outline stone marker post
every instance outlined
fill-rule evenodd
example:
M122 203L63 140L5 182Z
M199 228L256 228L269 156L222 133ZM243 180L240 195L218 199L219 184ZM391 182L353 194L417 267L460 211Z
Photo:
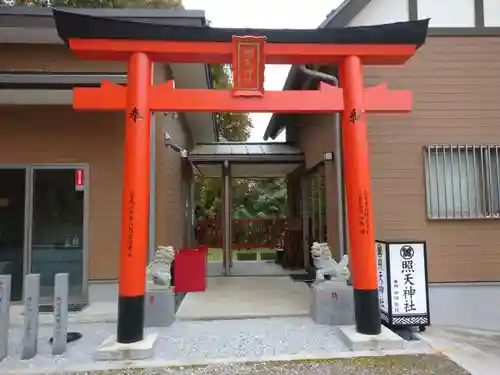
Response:
M66 351L67 339L68 315L68 291L69 275L66 273L60 273L55 275L55 286L53 311L54 320L54 324L52 348L52 355L58 355L62 354Z
M39 307L40 285L40 274L29 274L25 277L24 300L24 331L22 345L21 359L23 360L33 358L37 353L38 328L39 324Z
M0 362L8 355L9 341L10 311L11 283L11 275L0 275Z

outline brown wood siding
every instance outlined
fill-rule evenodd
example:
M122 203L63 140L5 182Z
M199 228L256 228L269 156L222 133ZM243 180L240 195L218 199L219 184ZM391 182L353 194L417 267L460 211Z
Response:
M182 167L180 155L176 152L169 148L165 150L164 143L164 133L167 132L172 136L172 141L185 147L186 136L181 124L178 120L174 119L169 115L156 114L157 122L156 127L157 131L156 186L156 235L157 245L171 245L177 248L185 246L185 207L187 188L183 183L182 176Z
M121 220L121 198L123 159L124 122L123 115L119 113L107 113L77 112L68 106L0 106L2 117L0 128L0 164L32 164L87 163L90 167L90 175L87 181L90 185L89 250L89 279L101 279L116 278L118 274L118 260Z
M395 68L378 68L366 69L367 85L387 81L390 88L399 89L411 89L414 93L414 110L409 116L370 116L369 121L372 178L377 238L388 240L401 238L427 240L429 255L429 277L432 282L500 281L500 221L433 221L427 220L424 170L423 163L423 147L428 144L500 144L500 38L432 38L428 42L406 66Z
M307 115L296 115L294 123L292 127L287 128L287 141L293 142L305 152L305 163L306 169L310 169L314 167L323 160L324 153L334 151L335 140L334 115L325 115L309 114Z
M121 196L123 169L124 118L122 113L75 112L70 106L46 106L4 106L0 108L3 118L0 128L1 163L90 163L89 274L89 279L115 279L118 275L118 261L121 227ZM1 45L2 51L0 55L0 70L32 70L62 72L122 72L127 69L124 63L81 60L64 45ZM19 144L26 144L26 147L19 148Z
M172 138L172 142L189 149L191 145L187 127L183 124L181 115L175 116L171 113L157 112L156 117L156 237L157 245L169 245L179 248L186 246L186 201L188 193L188 186L185 182L187 173L183 173L182 161L179 153L175 152L170 148L166 149L164 145L164 135L167 131ZM155 82L167 80L170 76L169 69L155 69Z
M337 261L340 261L339 234L338 225L338 202L337 195L338 193L336 179L336 165L332 161L327 161L325 164L325 190L326 210L327 232L327 241L330 247L332 255Z
M405 66L366 68L366 85L372 85L387 82L390 89L408 89L414 92L414 108L412 113L407 115L369 115L369 127L372 181L376 238L383 240L427 240L429 256L429 279L434 282L500 281L500 220L431 221L427 219L423 157L423 147L428 144L500 144L500 38L490 37L450 37L444 38L432 37ZM329 133L331 117L323 116L310 117L307 124L298 120L299 131L292 127L292 137L299 139L308 160L317 159L319 152L327 148L333 149L334 139ZM310 124L314 117L314 127Z
M121 199L123 168L124 118L121 113L83 111L78 113L68 106L0 106L2 117L0 128L0 164L42 163L86 163L90 164L89 274L91 280L104 279L116 279L118 275L121 222ZM156 188L156 245L170 244L180 248L183 244L184 232L184 203L179 154L164 148L163 133L169 131L176 143L184 145L187 139L186 130L178 120L162 113L156 113L156 161L157 165ZM90 71L102 72L125 71L125 64L80 60L64 46L47 46L3 45L0 57L0 70L34 70L67 72ZM157 64L154 79L155 83L165 80L169 73Z
M335 152L335 130L334 115L296 115L294 125L287 128L287 141L295 143L305 153L305 164L307 169L313 168L323 161L325 152ZM340 257L340 251L338 245L338 218L337 209L338 205L336 179L336 169L335 162L327 161L324 166L326 210L327 230L327 239L333 256L338 260Z

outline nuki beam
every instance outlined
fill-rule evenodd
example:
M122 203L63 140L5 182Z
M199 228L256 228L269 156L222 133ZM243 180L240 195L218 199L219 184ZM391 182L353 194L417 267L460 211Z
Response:
M235 96L233 90L176 89L172 80L149 88L149 111L209 112L263 112L286 113L331 113L345 110L343 93L343 89L321 82L319 90L297 91L293 90L281 91L267 91L260 96L248 97ZM104 80L100 88L75 88L73 107L78 110L126 110L127 87ZM408 91L389 91L385 83L377 86L364 89L363 108L366 112L384 113L388 112L401 113L412 111L412 93Z

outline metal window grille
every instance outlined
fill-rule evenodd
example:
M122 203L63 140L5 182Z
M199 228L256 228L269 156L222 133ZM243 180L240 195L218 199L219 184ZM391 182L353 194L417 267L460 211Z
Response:
M425 166L427 210L429 219L467 219L490 218L500 218L500 162L499 153L500 145L430 145L425 147Z

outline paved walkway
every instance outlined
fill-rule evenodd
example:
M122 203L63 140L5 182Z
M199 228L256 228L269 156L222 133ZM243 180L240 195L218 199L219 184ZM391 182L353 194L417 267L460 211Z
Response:
M285 276L294 273L303 273L303 270L293 271L295 270L286 270L280 265L274 263L274 261L241 261L233 260L231 271L231 276ZM207 264L207 276L211 277L216 276L224 276L224 270L222 261L209 261Z
M181 304L177 313L178 319L187 320L232 319L263 317L292 316L307 316L309 312L310 289L304 282L295 282L288 276L282 277L255 277L207 278L207 291L200 293L188 293Z
M500 332L477 330L446 327L429 327L422 337L435 348L435 350L444 354L468 371L473 375L496 375L500 374Z

